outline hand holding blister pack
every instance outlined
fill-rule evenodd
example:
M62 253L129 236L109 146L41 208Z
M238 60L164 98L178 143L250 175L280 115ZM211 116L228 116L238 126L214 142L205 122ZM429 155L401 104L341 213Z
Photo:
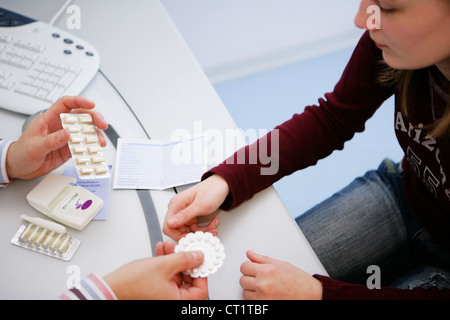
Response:
M27 194L27 200L32 207L51 218L63 224L82 231L104 206L103 200L85 188L77 185L77 178L50 174L45 177L33 190ZM110 172L104 157L95 126L94 126L91 114L66 113L60 115L63 128L70 132L69 147L72 157L76 163L77 176L81 179L89 179L110 178ZM67 261L71 259L80 244L79 240L67 234L65 227L54 222L36 217L34 218L22 215L21 217L28 222L21 225L11 240L12 244L43 254Z
M63 128L68 130L70 134L69 146L72 157L75 161L78 174L81 179L90 179L109 178L110 174L99 140L92 118L91 114L62 113L60 116Z
M202 251L204 255L204 260L202 264L195 268L185 271L185 274L189 274L192 278L207 277L211 274L215 273L222 265L225 257L224 246L220 241L220 239L208 232L197 231L197 232L188 234L178 242L175 248L175 252L194 251Z

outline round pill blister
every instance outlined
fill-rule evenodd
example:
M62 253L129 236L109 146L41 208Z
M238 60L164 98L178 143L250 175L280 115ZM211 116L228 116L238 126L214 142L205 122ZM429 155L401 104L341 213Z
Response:
M202 251L204 255L204 260L202 264L195 268L187 270L183 273L190 275L192 278L205 277L216 272L222 265L225 257L224 246L217 237L208 232L197 231L197 232L188 234L178 242L175 248L175 252L194 251Z

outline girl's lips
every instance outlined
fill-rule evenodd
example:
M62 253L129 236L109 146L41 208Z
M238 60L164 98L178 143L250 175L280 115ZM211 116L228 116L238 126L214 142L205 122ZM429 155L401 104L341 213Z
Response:
M381 44L375 40L374 41L374 37L372 33L370 33L370 37L372 41L376 44L377 47L381 49L386 48L387 48L387 46L382 44Z
M380 44L377 42L375 42L376 46L381 49L386 48L388 47L385 45Z

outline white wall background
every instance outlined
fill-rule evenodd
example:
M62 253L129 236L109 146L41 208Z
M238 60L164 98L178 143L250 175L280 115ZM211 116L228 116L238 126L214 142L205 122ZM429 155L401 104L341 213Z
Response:
M359 6L360 0L314 0L310 1L302 0L160 0L165 7L208 76L214 83L280 66L353 46L362 32L354 26L353 20Z

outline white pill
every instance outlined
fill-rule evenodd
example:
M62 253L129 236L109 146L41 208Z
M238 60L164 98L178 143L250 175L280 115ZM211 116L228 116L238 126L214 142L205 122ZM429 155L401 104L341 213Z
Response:
M108 168L105 166L96 166L95 169L95 173L98 174L103 174L108 172Z
M65 115L64 118L64 123L72 124L77 123L78 120L76 116L72 115Z
M87 144L94 143L98 142L99 141L97 135L87 135L86 137L85 135L85 140Z
M79 122L85 124L92 123L92 119L91 115L87 114L84 114L80 115L78 119L79 119Z
M184 272L194 278L201 277L206 277L211 274L215 273L222 264L225 257L224 248L223 244L221 244L219 239L210 233L198 231L197 232L188 234L183 238L181 239L175 248L175 252L192 251L202 251L204 255L204 261L200 266L191 270L187 270Z
M83 136L77 135L71 135L70 138L70 142L75 144L79 144L83 142Z

